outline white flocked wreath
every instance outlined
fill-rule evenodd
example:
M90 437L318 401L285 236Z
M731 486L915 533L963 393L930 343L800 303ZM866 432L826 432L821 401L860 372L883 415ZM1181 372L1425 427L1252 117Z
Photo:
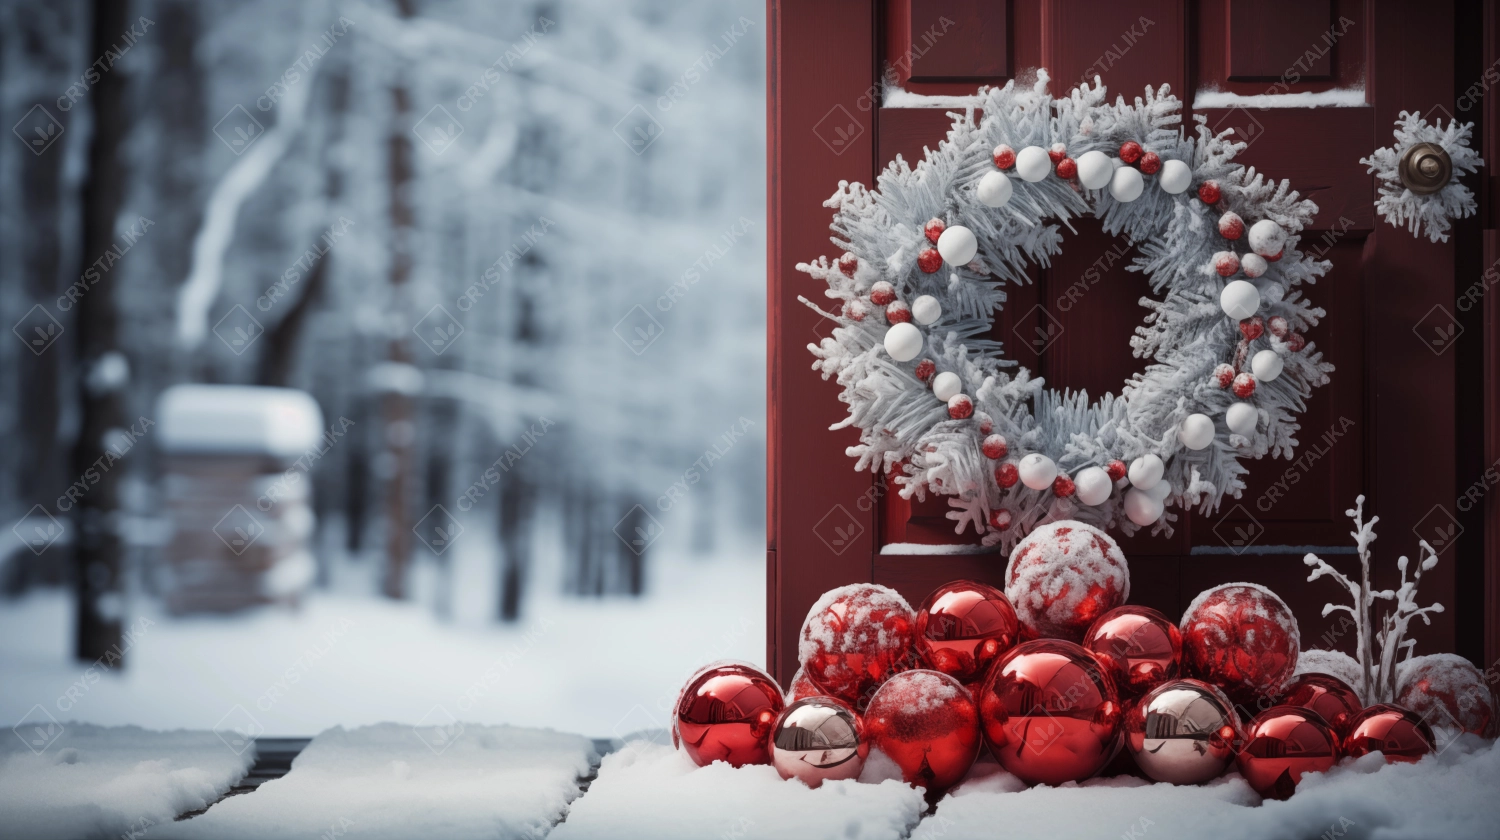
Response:
M833 428L859 427L860 443L847 449L859 469L894 471L903 498L947 495L958 534L971 524L984 544L1006 551L1039 524L1070 518L1131 534L1141 527L1172 533L1170 505L1209 512L1244 490L1242 458L1292 457L1305 400L1333 369L1302 335L1326 314L1306 301L1300 287L1325 274L1331 266L1298 250L1299 235L1318 209L1289 188L1233 161L1245 145L1210 131L1199 115L1196 139L1182 131L1179 101L1164 87L1130 103L1109 103L1098 79L1054 100L1047 91L1048 74L1040 69L1033 81L980 90L973 107L955 117L946 139L913 168L899 157L878 176L878 190L843 181L831 199L833 242L844 254L796 266L826 285L833 311L802 301L837 323L830 336L809 347L824 378L836 377L850 414ZM1028 283L1027 264L1045 265L1062 250L1062 227L1089 213L1137 249L1128 270L1145 272L1157 298L1140 299L1148 314L1130 341L1134 356L1148 360L1117 396L1055 391L1002 354L1001 342L988 338L1010 283Z

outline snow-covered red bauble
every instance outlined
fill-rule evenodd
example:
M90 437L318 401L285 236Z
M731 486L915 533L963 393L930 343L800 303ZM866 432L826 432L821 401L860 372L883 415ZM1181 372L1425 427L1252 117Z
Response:
M1110 479L1114 482L1119 482L1127 477L1128 473L1128 467L1123 461L1116 459L1112 459L1106 464L1105 469Z
M942 256L936 248L922 248L918 255L918 265L921 271L928 274L935 273L941 269L942 265Z
M1255 709L1257 698L1276 698L1294 672L1300 647L1300 635L1295 617L1281 599L1265 587L1249 583L1230 583L1200 593L1187 608L1179 625L1183 638L1183 661L1189 674L1220 688L1236 703Z
M1215 431L1212 419L1203 413L1193 413L1184 418L1179 429L1179 440L1187 448L1196 451L1204 449L1211 444L1214 438Z
M1164 501L1156 498L1148 491L1135 488L1131 488L1126 492L1123 504L1124 511L1128 519L1137 526L1144 527L1151 525L1157 521L1164 513Z
M1226 412L1226 424L1232 433L1249 438L1255 431L1258 420L1258 412L1251 404L1244 402L1235 402L1229 406Z
M910 304L910 311L916 323L923 325L930 325L934 323L941 317L942 311L941 305L936 297L929 295L921 295Z
M1233 212L1226 212L1220 218L1218 224L1219 233L1224 238L1230 240L1238 240L1244 234L1245 226L1241 217Z
M1047 150L1039 146L1030 146L1023 148L1016 156L1016 172L1023 180L1033 183L1039 182L1046 178L1051 171L1051 160Z
M983 454L988 458L994 460L998 460L1005 457L1008 453L1008 445L1006 440L1002 435L996 434L991 434L983 441L981 446Z
M786 704L781 690L767 673L747 663L723 661L698 669L681 690L673 710L673 744L684 750L695 764L704 767L718 760L735 767L770 763L768 740L777 718Z
M1242 399L1247 399L1254 393L1257 383L1252 373L1242 373L1235 376L1232 385L1232 390L1235 395Z
M977 253L977 239L971 230L964 226L957 225L946 228L940 236L937 245L938 250L943 259L953 266L964 266L971 262Z
M932 390L935 397L945 403L954 396L960 393L962 389L962 381L958 375L950 371L940 373L933 379Z
M979 712L973 696L958 680L944 673L926 669L908 671L893 677L877 690L864 714L865 729L872 746L900 767L904 783L924 788L935 795L958 783L968 772L978 754L980 743Z
M1013 462L1006 462L995 469L995 478L998 486L1005 489L1012 487L1020 480L1019 467Z
M1110 183L1110 193L1114 199L1123 203L1133 202L1141 196L1144 188L1143 178L1139 170L1126 166L1121 166L1113 173Z
M924 359L915 367L914 372L915 376L922 382L927 382L931 380L936 372L936 364L930 359Z
M1111 183L1115 167L1109 157L1102 152L1096 150L1085 153L1077 159L1077 177L1082 186L1088 189L1099 189Z
M1215 204L1221 199L1221 189L1216 181L1210 180L1200 185L1198 192L1199 199L1206 204Z
M1096 506L1107 500L1113 488L1113 484L1107 472L1102 468L1095 466L1090 466L1080 471L1074 481L1078 500L1085 505Z
M1012 515L1009 510L1003 509L998 509L990 512L989 522L991 527L998 531L1004 531L1008 529L1012 521Z
M1064 158L1057 163L1056 170L1058 177L1070 180L1076 177L1077 173L1077 163L1071 158Z
M1248 243L1252 251L1264 257L1270 257L1281 252L1286 239L1286 233L1278 224L1268 219L1264 219L1253 224L1250 228L1248 236Z
M1010 201L1014 191L1011 181L1004 173L997 171L989 171L981 178L976 188L976 194L982 204L992 208L1001 207Z
M887 281L878 281L871 286L870 295L870 299L873 304L884 307L890 304L896 300L896 293L893 285Z
M912 313L910 307L903 301L896 301L889 304L884 311L888 322L892 324L901 323L909 323L912 319Z
M1033 490L1043 490L1051 487L1057 475L1057 466L1049 457L1040 453L1032 453L1023 457L1018 465L1019 475L1022 483L1027 487Z
M889 328L884 337L884 347L893 360L900 362L910 361L920 354L924 343L924 336L918 328L910 323L896 323Z
M1234 367L1226 363L1221 363L1215 367L1212 377L1215 384L1221 388L1229 388L1233 382L1236 375Z
M860 583L837 588L824 594L810 609L799 634L798 659L808 677L830 695L862 709L872 690L909 662L913 640L914 614L908 603L894 590L876 584Z
M1342 652L1317 649L1300 651L1294 675L1313 674L1322 674L1335 677L1352 687L1360 685L1362 681L1360 665L1354 658Z
M933 218L924 224L923 232L925 236L931 244L936 244L939 238L946 227L945 222L939 218Z
M1143 490L1149 489L1162 479L1164 472L1164 463L1157 454L1148 453L1133 460L1130 465L1128 474L1132 485L1136 488Z
M1487 737L1494 735L1497 721L1495 701L1484 675L1466 659L1454 654L1431 654L1412 658L1399 666L1395 704L1421 714L1435 730L1442 729L1450 738L1456 729Z
M853 278L858 268L859 262L858 258L854 254L846 253L839 258L838 263L839 270L847 276Z
M1254 285L1244 280L1235 280L1227 284L1221 292L1220 299L1221 308L1230 319L1238 322L1254 316L1260 305L1260 293Z
M1076 492L1076 484L1070 477L1065 474L1060 474L1054 479L1053 486L1053 491L1054 495L1060 498L1067 498L1073 496Z
M805 669L799 667L788 686L785 697L787 704L809 697L825 695L825 691L814 683L807 677Z
M971 398L964 394L956 394L947 401L947 408L950 418L955 419L966 419L972 416L974 409Z
M1159 182L1163 191L1172 195L1176 195L1185 191L1191 186L1192 176L1192 170L1188 164L1180 160L1169 160L1162 164Z
M1268 262L1263 256L1253 253L1249 253L1241 257L1240 264L1241 270L1247 277L1256 278L1263 276L1268 269Z
M1005 144L1000 144L995 147L992 153L992 159L996 167L1000 169L1008 169L1015 165L1016 159L1016 153L1011 147Z
M1143 153L1141 145L1135 141L1132 140L1122 143L1119 149L1119 157L1124 163L1132 165L1136 164L1140 159Z
M1273 350L1268 349L1257 352L1251 359L1251 369L1254 376L1258 381L1267 382L1275 380L1282 372L1284 364L1280 355Z
M1234 275L1239 269L1239 258L1233 251L1220 251L1213 256L1213 263L1215 271L1220 277L1228 277Z
M1161 169L1162 163L1159 155L1154 152L1147 152L1142 155L1138 165L1141 172L1148 175L1157 173Z
M1057 142L1049 148L1048 153L1050 161L1054 164L1060 163L1067 155L1065 143Z
M1039 526L1019 542L1010 557L1005 576L1005 590L1029 638L1057 638L1077 642L1082 640L1089 626L1101 615L1126 601L1130 592L1129 574L1125 556L1113 539L1095 527L1072 520L1062 520Z

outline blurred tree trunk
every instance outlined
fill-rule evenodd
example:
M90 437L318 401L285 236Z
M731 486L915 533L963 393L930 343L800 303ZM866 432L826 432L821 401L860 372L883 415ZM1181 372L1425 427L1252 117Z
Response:
M499 619L506 622L514 622L520 617L527 572L530 564L531 529L535 508L536 487L522 470L518 469L506 475L499 488L499 514L498 525L502 554L501 587L499 603Z
M84 493L72 511L75 529L74 556L77 611L76 657L84 661L96 660L113 651L120 640L123 609L122 553L118 483L124 469L117 464L101 468L113 455L106 450L106 432L124 427L124 395L129 377L99 376L104 366L124 364L117 348L117 321L114 288L119 271L101 272L98 282L82 296L76 307L75 343L78 374L81 422L72 455L73 474L81 476L97 474L99 480ZM81 211L83 260L88 261L108 251L114 244L115 226L122 204L125 172L117 151L129 128L123 64L116 63L89 92L94 118ZM127 3L120 0L94 0L90 58L106 55L127 26Z
M392 388L383 397L386 435L383 443L390 454L390 472L386 484L386 566L382 589L387 598L405 598L407 567L412 548L412 525L408 508L409 485L413 468L414 399L409 395ZM398 68L397 80L391 88L392 112L388 143L389 165L391 261L391 300L403 316L407 313L407 282L410 278L414 215L411 200L413 173L409 94ZM397 365L410 365L412 360L407 334L403 328L390 337L389 360ZM398 13L404 21L414 16L413 0L397 0ZM396 318L397 323L405 324L405 317Z
M145 190L154 193L151 216L158 226L151 234L150 248L162 277L180 280L191 273L193 244L202 220L205 176L202 159L207 128L204 86L206 74L197 59L200 29L198 0L155 0L149 13L159 28L149 35L161 46L151 82L153 94L153 176ZM149 337L147 347L173 361L140 371L139 391L154 394L170 382L189 377L203 363L177 351L173 342L174 314L170 307L157 307L153 318L160 327L141 333Z
M458 418L458 406L452 399L439 399L431 402L429 423L431 431L426 442L425 509L430 510L440 505L446 509L451 499L448 494L453 462L452 443L457 434ZM435 614L446 620L452 617L452 556L447 550L436 555L439 577L436 588Z

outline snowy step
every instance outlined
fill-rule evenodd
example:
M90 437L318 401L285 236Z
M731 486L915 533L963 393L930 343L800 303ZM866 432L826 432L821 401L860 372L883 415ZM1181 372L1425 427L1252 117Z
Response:
M282 777L289 771L295 758L310 742L310 738L275 738L259 737L254 740L253 749L254 763L246 775L232 786L220 799L203 807L178 815L175 820L180 821L200 815L223 798L250 793L266 782Z

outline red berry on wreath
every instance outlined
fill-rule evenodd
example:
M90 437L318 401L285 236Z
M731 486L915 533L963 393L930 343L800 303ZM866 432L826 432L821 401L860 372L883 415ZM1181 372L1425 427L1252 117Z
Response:
M936 248L923 248L920 252L918 258L918 265L922 272L927 273L934 273L940 270L942 266L942 257Z
M1214 382L1221 388L1228 388L1234 380L1236 374L1234 368L1230 365L1226 363L1221 363L1214 369L1213 376Z
M1057 476L1053 483L1053 491L1056 496L1062 498L1066 498L1074 495L1076 491L1076 483L1068 476L1064 474Z
M1207 204L1215 204L1221 199L1221 191L1219 186L1216 181L1209 180L1205 182L1199 187L1198 194L1199 199Z
M1262 316L1257 315L1239 322L1239 328L1242 334L1247 341L1253 341L1263 335L1265 325Z
M938 218L934 218L926 222L923 229L926 237L931 243L936 244L939 238L946 227L944 221Z
M1066 148L1064 144L1059 142L1054 144L1049 148L1048 153L1049 157L1054 164L1060 163L1066 156Z
M999 487L1008 489L1016 484L1019 480L1019 470L1017 466L1014 462L1006 462L995 469L995 478Z
M989 522L992 528L999 531L1004 531L1009 528L1012 520L1012 515L1007 509L998 509L991 512Z
M1009 169L1015 165L1016 159L1016 153L1011 147L1005 144L1000 144L993 149L992 158L996 167L1002 170Z
M1244 235L1245 227L1242 217L1233 212L1227 212L1219 218L1218 227L1221 236L1229 240L1238 240Z
M896 294L893 286L890 282L884 281L878 281L871 286L870 297L871 302L878 306L886 306L892 303L896 300Z
M1131 140L1122 144L1119 149L1119 157L1124 163L1133 165L1139 161L1143 152L1142 148L1138 142Z
M1272 255L1266 256L1265 259L1269 262L1276 262L1282 258L1284 251L1279 251Z
M1117 482L1126 477L1128 470L1127 465L1121 460L1115 459L1108 462L1105 469L1111 480Z
M984 455L991 460L998 460L1006 456L1008 452L1008 445L1006 440L1002 435L996 434L989 434L982 443L982 450Z
M1247 399L1254 393L1256 386L1256 381L1253 375L1249 373L1240 373L1234 378L1232 388L1234 394L1241 399Z
M841 272L850 277L854 277L858 267L859 262L856 256L846 252L838 261L838 267Z
M1138 165L1141 172L1145 174L1155 174L1160 170L1162 163L1159 155L1153 152L1145 152L1142 156Z
M916 367L914 372L917 378L923 382L927 382L932 378L936 371L935 363L929 359L923 359Z
M1277 315L1270 317L1267 321L1267 326L1272 335L1278 338L1285 338L1289 330L1289 325L1285 317Z
M1215 270L1220 277L1228 277L1233 275L1239 271L1239 261L1238 257L1234 252L1228 251L1220 251L1215 254L1214 261Z
M1305 337L1298 333L1293 332L1288 334L1285 340L1291 352L1299 352L1304 349L1306 342Z
M912 314L909 305L902 301L896 301L889 304L886 308L885 312L888 322L892 324L901 323L909 323L912 319Z
M855 321L863 321L867 315L865 304L859 300L852 300L845 303L843 311L845 316Z
M981 412L976 415L980 433L987 436L993 432L993 422L989 415Z
M965 394L956 394L948 400L948 413L950 418L958 420L969 418L973 413L973 404L971 399Z
M1056 172L1059 177L1065 179L1072 179L1076 177L1077 173L1077 163L1071 158L1065 158L1057 163Z

